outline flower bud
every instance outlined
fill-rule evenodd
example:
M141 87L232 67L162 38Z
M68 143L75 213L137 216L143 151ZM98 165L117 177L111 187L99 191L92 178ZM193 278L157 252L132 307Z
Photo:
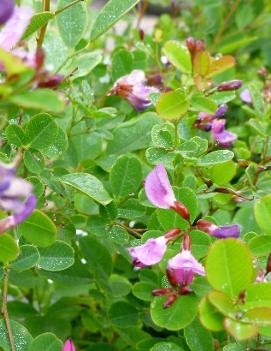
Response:
M242 80L231 80L233 81L228 81L220 84L217 88L218 91L228 91L235 90L239 89L242 85Z
M6 23L12 15L14 10L15 4L14 5L14 0L1 0L0 3L0 25L2 25Z
M171 289L169 288L163 288L159 289L155 289L152 291L152 295L155 296L161 296L168 295L171 291Z
M172 294L172 296L171 294L163 305L164 308L167 308L171 306L176 300L177 296L174 294Z
M164 237L168 240L174 239L181 231L179 228L176 228L172 229L165 234Z
M271 255L270 253L267 260L266 269L266 274L270 273L271 271Z
M192 37L188 37L186 40L186 45L191 54L192 55L193 55L196 49L196 40Z
M174 206L172 206L173 211L174 210L182 217L186 220L189 221L190 217L189 211L186 206L184 206L181 202L177 201L175 201L174 204Z

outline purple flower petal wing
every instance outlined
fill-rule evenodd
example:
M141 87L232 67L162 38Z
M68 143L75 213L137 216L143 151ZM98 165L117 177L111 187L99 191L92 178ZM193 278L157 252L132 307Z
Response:
M24 33L25 30L28 25L33 14L33 10L30 7L22 6L20 7L15 7L15 8L11 17L4 27L0 32L0 47L7 51L9 51L13 49L19 41Z
M236 224L232 224L234 225L229 225L217 227L217 228L210 232L210 234L218 238L227 238L231 237L238 238L240 237L240 226Z
M151 203L156 206L160 208L168 209L174 206L174 203L176 200L173 190L169 181L167 173L163 165L160 164L146 177L145 182L145 191L148 198Z
M252 104L252 99L249 89L246 89L240 93L240 97L242 101L248 104Z

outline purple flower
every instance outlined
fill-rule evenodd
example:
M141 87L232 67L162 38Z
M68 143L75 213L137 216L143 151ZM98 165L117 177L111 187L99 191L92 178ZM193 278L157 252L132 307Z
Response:
M219 119L221 120L215 119L212 123L212 134L215 141L217 142L220 147L224 147L226 148L231 146L237 139L237 135L233 133L226 130L225 129L225 124L226 120L224 119Z
M20 7L15 7L12 15L4 27L0 32L0 47L6 51L10 51L15 48L15 47L21 38L24 33L26 28L28 25L33 14L33 10L30 7L22 6Z
M14 169L9 168L1 163L0 166L0 207L5 211L12 212L12 215L0 220L0 234L7 230L17 225L25 220L29 216L30 216L36 206L36 198L32 191L32 184L20 178L16 177Z
M225 82L224 82L219 85L218 84L217 90L220 91L230 91L239 89L242 85L242 80L233 80Z
M177 201L170 183L166 170L162 164L158 164L154 169L154 170L149 173L145 180L145 191L148 198L150 202L154 205L159 208L166 209L172 209L181 215L184 219L189 220L189 211L181 202Z
M240 236L240 226L236 224L222 226L218 226L210 222L203 220L199 220L196 225L198 229L203 231L207 233L212 236L222 239L231 237L235 238L239 238Z
M247 89L243 90L240 94L240 97L242 101L248 104L252 104L252 99L249 89Z
M2 25L6 23L12 15L12 14L14 10L15 4L14 5L14 0L1 0L0 7L0 25Z
M228 106L225 104L223 104L219 106L213 115L203 112L199 112L196 124L197 127L206 131L210 131L212 128L212 123L216 118L220 118L224 116L228 109Z
M219 106L216 111L214 116L216 117L214 118L219 118L223 117L228 110L228 108L227 104L223 104Z
M145 73L141 70L133 70L131 73L122 77L117 80L108 95L116 95L120 96L124 98L132 104L136 110L140 112L144 110L151 105L151 101L149 97L150 93L158 93L159 91L157 88L146 85L146 80Z
M135 269L139 269L147 266L159 263L162 259L166 251L167 247L167 243L168 239L164 236L159 237L154 239L154 238L149 239L142 245L128 248L128 251L132 258Z
M76 351L75 345L74 344L72 340L70 339L68 339L65 343L63 347L62 351Z
M195 258L192 254L190 250L183 245L183 248L181 252L172 258L168 261L167 270L167 275L170 282L172 286L178 286L185 287L189 285L193 281L195 274L198 274L204 276L205 272L204 268Z

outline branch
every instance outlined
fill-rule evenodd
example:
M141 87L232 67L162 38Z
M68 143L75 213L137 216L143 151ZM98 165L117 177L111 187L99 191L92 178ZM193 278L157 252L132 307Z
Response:
M47 26L47 23L40 29L39 34L37 40L37 47L40 48L41 48L43 43ZM45 11L50 11L50 0L43 0L42 5L42 10Z
M2 310L1 310L4 317L8 335L11 351L16 351L11 325L7 307L7 300L8 282L8 278L9 270L7 267L4 272L4 284L2 294Z

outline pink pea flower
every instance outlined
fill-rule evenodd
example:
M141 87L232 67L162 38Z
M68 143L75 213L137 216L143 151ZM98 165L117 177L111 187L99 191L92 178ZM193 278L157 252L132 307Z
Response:
M169 281L172 286L178 286L185 287L189 285L193 280L196 274L204 276L205 272L204 268L196 259L192 254L190 248L190 240L188 235L185 235L184 238L183 245L181 253L178 254L169 260L167 266L167 274Z
M189 221L189 211L181 202L177 201L173 190L168 177L166 170L162 164L158 164L154 169L154 170L149 173L145 180L145 192L150 202L154 205L159 208L166 209L173 209L185 219Z
M223 104L219 106L213 115L203 112L199 112L197 120L195 124L195 126L201 129L206 131L210 131L212 128L212 123L215 119L223 117L228 110L228 108L227 104Z
M12 212L12 215L6 217L0 221L0 233L2 233L24 221L27 217L31 215L33 211L36 206L36 198L32 191L32 184L23 179L16 177L14 169L0 163L0 207L5 211Z
M217 142L220 147L224 147L226 148L231 146L237 139L237 135L233 133L226 130L225 129L225 124L226 120L224 119L219 119L221 120L215 119L212 123L212 133L213 139Z
M164 235L159 237L154 239L154 238L149 239L142 245L128 248L128 251L133 260L133 264L136 270L152 265L159 263L162 259L166 251L167 247L167 240Z
M1 0L0 7L0 25L2 25L6 23L12 15L12 14L14 10L15 4L14 5L14 0Z
M68 339L65 343L63 347L62 351L76 351L75 345L74 344L72 340L70 339Z
M252 103L252 99L249 89L247 89L243 90L240 94L240 97L242 101L246 103L251 105Z
M218 226L210 222L201 219L196 223L196 227L200 230L201 230L207 233L212 236L223 239L224 238L230 238L228 237L239 238L240 236L240 226L237 224L228 225L222 226Z
M179 228L172 229L163 236L156 238L150 238L142 245L137 246L128 248L128 251L133 261L133 264L136 270L152 265L159 263L162 259L166 251L168 241L176 237L181 232Z
M7 51L12 51L19 42L27 27L33 14L33 10L29 7L24 6L18 7L16 6L11 17L0 32L0 47Z
M116 81L113 87L107 95L117 95L122 97L131 103L132 106L139 112L143 111L151 105L150 94L153 93L157 93L160 91L156 88L151 86L146 85L147 81L145 75L145 73L141 70L133 70L131 73L120 78Z

